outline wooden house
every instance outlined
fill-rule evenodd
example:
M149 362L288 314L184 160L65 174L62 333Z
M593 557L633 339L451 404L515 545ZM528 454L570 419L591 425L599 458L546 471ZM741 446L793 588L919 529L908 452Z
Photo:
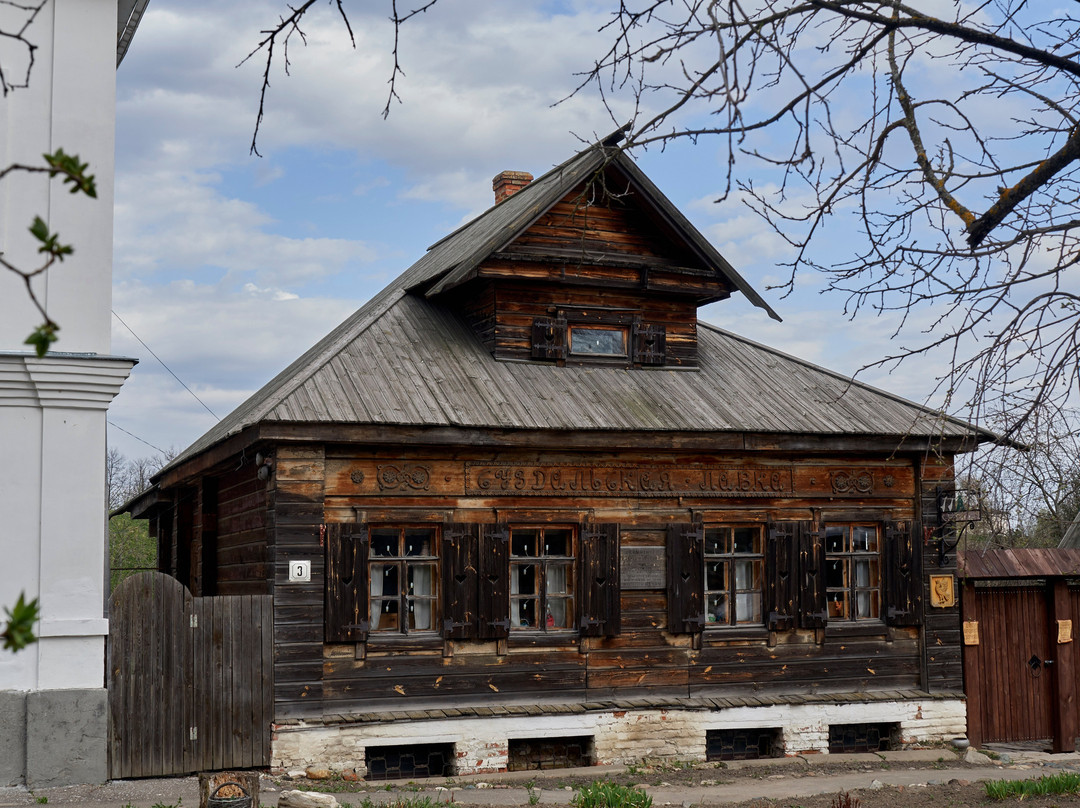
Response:
M151 520L162 568L198 596L255 593L273 596L273 764L286 767L320 764L377 775L474 772L659 758L697 759L873 749L964 736L959 614L954 598L932 596L930 582L951 593L956 562L938 552L940 491L952 485L952 458L993 435L697 320L697 308L740 292L774 318L769 306L610 139L583 151L537 179L516 171L495 177L496 205L430 248L420 260L165 468L132 511Z

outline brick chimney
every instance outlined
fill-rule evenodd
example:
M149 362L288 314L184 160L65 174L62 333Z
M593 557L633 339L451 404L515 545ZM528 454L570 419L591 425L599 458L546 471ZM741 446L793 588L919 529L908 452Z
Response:
M494 177L492 182L496 204L516 193L529 184L535 178L530 173L517 171L504 171Z

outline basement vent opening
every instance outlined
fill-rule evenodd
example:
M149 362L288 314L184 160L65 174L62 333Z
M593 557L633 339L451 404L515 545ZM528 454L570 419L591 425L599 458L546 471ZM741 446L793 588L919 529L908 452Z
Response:
M450 743L426 744L367 747L365 753L368 772L365 779L370 780L411 779L419 777L448 777L453 775L454 745Z
M593 766L593 740L591 736L512 739L508 741L508 771L547 770Z
M854 753L888 751L899 747L899 723L881 723L879 724L849 724L829 726L829 753Z
M779 754L781 748L779 728L738 728L706 731L706 761L750 760L773 757Z

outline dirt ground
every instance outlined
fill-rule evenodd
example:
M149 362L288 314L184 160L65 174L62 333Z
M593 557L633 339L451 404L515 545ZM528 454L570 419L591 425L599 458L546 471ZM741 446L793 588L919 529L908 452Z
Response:
M643 786L656 796L656 806L669 802L682 805L737 806L741 808L958 808L962 806L1005 806L1020 802L1014 799L999 803L987 797L984 783L975 779L996 774L1035 778L1061 770L1080 768L1080 761L1066 767L1020 766L985 767L968 765L948 751L938 762L827 763L804 764L788 760L781 764L737 768L716 764L655 767L630 767L625 771L590 776L580 769L569 772L518 773L511 781L493 777L483 803L490 806L521 805L527 801L507 796L507 800L499 800L498 790L524 790L541 805L568 800L574 789L600 779L630 786ZM775 783L786 780L791 790L819 791L834 782L842 783L846 775L861 775L864 781L872 781L879 771L883 776L901 771L911 773L911 785L883 785L879 787L773 799L762 797L724 801L725 790L740 794L753 793L754 782ZM287 778L274 778L278 788L300 788L334 793L340 802L359 806L366 796L381 803L388 786L374 782L291 781ZM1063 796L1024 798L1024 808L1055 808L1059 806L1080 806L1080 796ZM449 800L466 806L476 794L457 789ZM706 799L677 799L680 791L697 797L701 788L709 789ZM399 797L411 797L409 785L396 784L392 790ZM477 785L463 778L452 783L466 790ZM845 802L841 794L847 794L851 799Z

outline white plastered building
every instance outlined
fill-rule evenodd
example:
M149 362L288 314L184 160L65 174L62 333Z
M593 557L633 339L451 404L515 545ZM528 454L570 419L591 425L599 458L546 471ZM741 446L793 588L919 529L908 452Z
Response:
M10 608L21 592L40 601L39 642L20 652L0 651L0 786L24 784L33 787L104 781L107 775L107 703L105 687L107 564L105 468L107 409L135 362L110 355L116 71L148 0L47 0L25 33L36 49L29 84L0 98L0 168L13 164L42 165L42 154L61 148L88 163L97 183L97 199L71 193L59 180L17 171L0 181L0 250L5 260L23 269L41 261L28 228L37 215L76 252L33 282L36 292L61 331L54 351L39 359L23 341L41 321L18 275L0 269L0 544L4 574L0 578L0 605ZM27 51L16 42L4 40L0 57L10 79L26 72ZM29 12L0 5L0 29L20 28Z

